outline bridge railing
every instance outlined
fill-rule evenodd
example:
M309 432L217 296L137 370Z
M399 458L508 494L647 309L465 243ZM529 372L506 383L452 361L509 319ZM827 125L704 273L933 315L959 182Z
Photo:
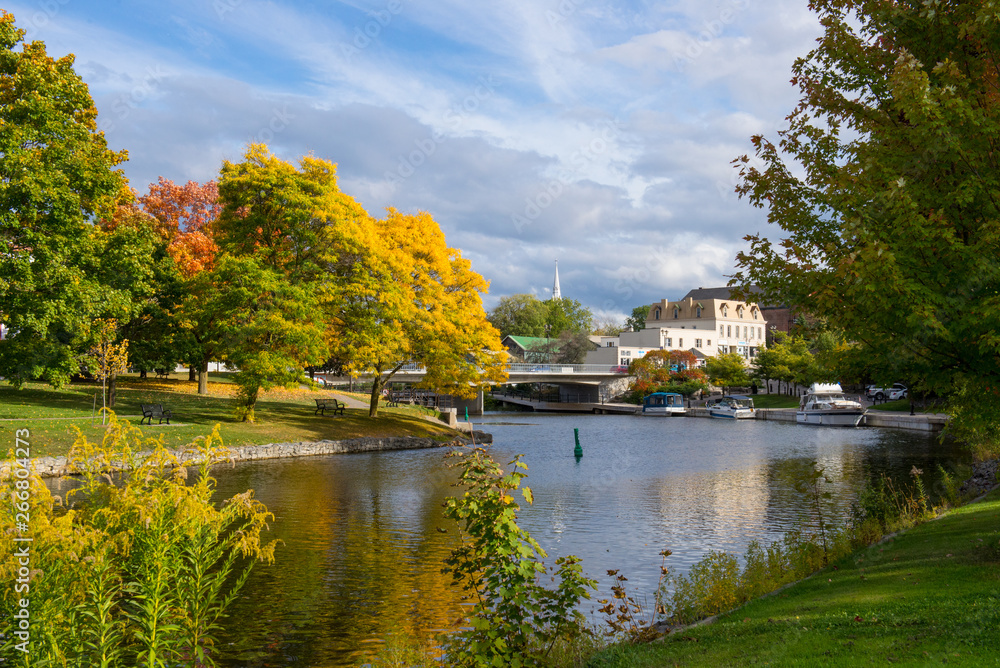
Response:
M627 367L607 364L563 364L553 363L543 364L513 363L508 365L508 373L568 374L607 375L620 375L624 376L628 374Z
M544 374L548 375L557 374L615 375L628 376L628 367L606 364L590 364L526 363L513 363L508 365L508 373L527 374ZM408 364L400 368L398 373L405 374L426 374L426 368L419 364Z

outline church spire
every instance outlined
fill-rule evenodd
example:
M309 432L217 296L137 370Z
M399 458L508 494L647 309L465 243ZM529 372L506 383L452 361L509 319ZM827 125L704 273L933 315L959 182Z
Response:
M559 280L558 267L558 259L555 262L555 275L552 294L552 299L561 299L561 293Z

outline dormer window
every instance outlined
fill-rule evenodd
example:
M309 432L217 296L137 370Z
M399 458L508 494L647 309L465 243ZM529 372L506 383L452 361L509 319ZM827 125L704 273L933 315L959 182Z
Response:
M728 307L725 303L721 307L721 311L722 317L728 317Z
M739 318L742 319L744 316L744 310L742 306L738 307L737 308L737 313Z
M754 320L757 320L758 318L758 312L757 308L752 308L752 316Z
M702 315L702 308L699 304L696 308L696 317L701 319Z
M661 316L661 308L657 307L654 314L654 320L660 320Z
M675 306L673 309L673 317L674 319L678 319L679 309Z

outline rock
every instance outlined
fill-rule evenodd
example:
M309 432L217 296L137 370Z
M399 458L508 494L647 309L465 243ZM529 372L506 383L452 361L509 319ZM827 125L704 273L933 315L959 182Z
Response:
M994 488L998 483L997 473L999 460L992 460L975 464L973 473L971 477L963 483L959 489L960 495L978 496Z

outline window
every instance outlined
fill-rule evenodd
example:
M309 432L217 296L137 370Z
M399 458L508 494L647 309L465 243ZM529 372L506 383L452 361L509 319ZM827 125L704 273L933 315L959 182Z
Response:
M722 317L728 317L728 307L726 304L722 304L721 309Z
M725 335L725 327L724 325L720 325L720 337L724 337Z
M702 349L702 339L695 339L695 347L700 349L701 347Z
M673 317L674 319L678 319L678 315L679 311L677 307L674 307L673 310Z
M745 341L748 337L747 332L748 328L745 326L743 328L743 332L744 336L743 337Z
M763 339L762 328L759 327L758 330L758 337L759 339Z
M752 339L754 338L755 334L755 329L754 327L750 327L749 332L749 338Z
M744 310L742 306L738 307L737 308L737 315L741 320L744 316Z
M707 347L711 347L711 340L707 340L706 343Z
M696 317L701 319L702 315L702 308L700 305L696 307Z
M732 336L732 326L727 326L727 338L731 338Z
M661 308L657 307L654 313L654 320L660 320L661 312Z
M758 310L755 308L753 308L752 311L752 316L754 320L757 320L758 318Z
M671 347L672 345L672 338L668 337L666 338L665 339L665 346L667 347Z
M679 348L683 348L683 340L681 337L678 341L678 346Z

